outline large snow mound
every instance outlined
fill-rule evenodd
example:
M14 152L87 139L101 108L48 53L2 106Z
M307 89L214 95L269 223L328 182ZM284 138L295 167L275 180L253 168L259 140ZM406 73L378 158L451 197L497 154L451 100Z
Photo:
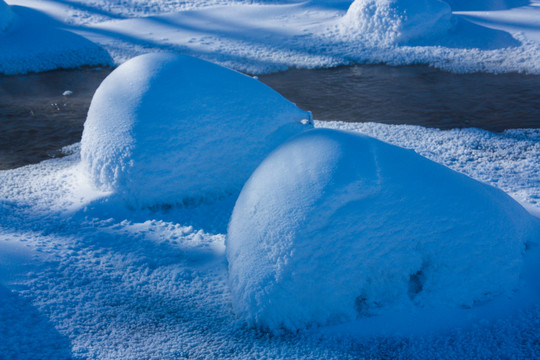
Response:
M257 169L245 185L236 203L229 226L226 246L233 303L236 312L250 324L273 330L302 328L307 326L336 323L393 309L455 307L469 307L517 287L525 243L539 238L538 221L502 191L474 180L420 156L413 151L400 148L369 137L328 129L317 129L298 136L275 150Z
M96 186L102 190L115 192L132 204L149 205L160 203L180 203L239 191L251 173L267 154L285 140L312 126L311 114L298 108L269 87L250 77L217 65L189 56L162 53L144 55L133 59L113 71L98 88L92 100L81 141L82 162Z
M14 15L9 6L2 0L0 0L0 32L2 32L6 30L11 24L13 20Z
M342 30L348 34L362 37L380 45L390 45L420 38L429 37L444 33L452 27L451 16L451 8L447 3L440 0L354 0L341 22Z

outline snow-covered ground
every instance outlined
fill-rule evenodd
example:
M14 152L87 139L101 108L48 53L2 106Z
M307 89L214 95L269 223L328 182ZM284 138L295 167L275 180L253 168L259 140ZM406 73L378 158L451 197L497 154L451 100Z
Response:
M516 294L469 309L458 309L445 312L391 312L335 327L275 335L248 328L232 311L224 247L226 227L237 196L226 197L216 202L197 206L134 211L118 204L108 203L106 195L94 189L80 169L79 147L75 145L65 150L73 155L0 173L0 213L2 219L0 237L0 283L2 303L0 314L0 355L7 359L62 358L118 359L227 358L473 358L535 358L539 355L538 328L540 316L539 290L527 274L537 274L538 252L530 248L522 280L524 284ZM473 129L443 131L413 126L319 122L315 126L356 131L408 148L479 180L501 188L518 200L533 213L540 214L540 130L513 130L499 134Z
M119 64L136 55L152 51L173 51L204 58L245 72L260 73L282 70L291 67L326 67L355 62L401 64L423 63L455 72L472 72L476 71L540 73L540 48L538 34L538 22L540 18L540 2L533 0L528 4L521 1L484 1L472 11L463 11L463 2L455 1L425 0L421 2L405 0L359 0L347 11L353 1L234 0L121 1L117 0L75 1L39 0L8 0L17 19L9 30L0 39L0 72L9 73L46 70L56 67L75 67L85 64L112 63ZM51 43L52 31L71 35L61 41ZM31 48L41 48L41 43L47 43L47 55ZM452 6L459 11L450 12Z

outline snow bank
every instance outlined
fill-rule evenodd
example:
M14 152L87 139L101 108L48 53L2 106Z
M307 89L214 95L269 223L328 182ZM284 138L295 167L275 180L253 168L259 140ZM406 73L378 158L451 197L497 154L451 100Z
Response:
M13 20L14 15L9 6L2 0L0 0L0 32L6 31L8 27L9 27Z
M419 38L429 37L446 32L451 28L451 8L447 3L440 0L354 0L341 22L343 32L364 38L380 45L391 45Z
M95 65L98 57L104 65L103 47L118 65L136 56L153 51L169 51L194 56L244 72L261 74L293 68L332 67L354 63L384 63L395 65L425 64L456 73L491 72L495 73L510 72L540 73L540 35L537 22L540 6L525 6L504 12L451 13L448 5L438 0L370 0L356 1L345 14L353 1L339 0L332 1L260 0L217 0L166 2L156 0L150 3L138 0L132 2L100 0L93 2L93 6L83 6L84 0L62 2L11 0L12 7L17 17L20 30L24 36L12 38L10 45L17 53L17 57L0 52L0 72L14 73L84 65ZM69 29L66 33L79 35L89 41L82 50L81 39L59 39L58 34L43 33L42 24L49 21L55 30ZM47 15L48 19L23 19L22 8ZM477 0L466 3L483 4L479 7L489 8L498 0ZM452 0L452 10L462 9L466 0ZM504 0L506 7L516 6L527 0ZM6 46L0 38L0 49Z
M211 63L192 57L162 53L140 56L122 65L107 77L96 91L90 107L81 142L82 161L92 180L100 189L117 193L131 204L146 205L181 202L238 191L255 168L271 150L288 138L312 126L311 114L302 110L265 85L250 77Z
M78 35L71 31L65 30L62 24L56 22L41 12L23 6L12 6L12 11L17 20L4 35L0 36L0 74L18 74L32 72L38 72L62 68L76 68L82 66L112 65L112 60L108 52L102 47L82 36ZM4 8L5 4L0 2L0 33L4 27L10 24L5 20L11 17L5 13Z
M515 287L518 281L525 241L539 238L538 221L502 191L471 179L404 149L364 136L327 129L317 129L303 134L278 148L260 165L246 184L237 201L228 229L227 250L234 309L251 324L271 329L296 329L315 324L328 324L376 314L385 309L405 309L411 305L422 308L469 307Z

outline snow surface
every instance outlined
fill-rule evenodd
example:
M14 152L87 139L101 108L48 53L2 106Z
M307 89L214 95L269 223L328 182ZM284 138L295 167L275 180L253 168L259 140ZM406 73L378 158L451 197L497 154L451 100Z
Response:
M459 12L460 16L475 24L482 26L504 31L511 33L522 32L526 29L526 34L527 38L538 43L540 42L540 16L538 13L540 10L540 1L532 1L530 6L526 6L508 9L503 11L493 11L489 12L483 11L479 11Z
M7 74L15 74L31 72L38 72L61 68L74 68L86 65L93 66L112 64L112 60L108 52L100 46L83 37L62 28L60 24L41 13L29 8L12 5L11 9L15 16L13 21L7 30L0 34L0 73ZM0 32L3 25L7 26L6 17L2 3L0 3Z
M531 4L523 4L516 0L507 4L508 10L493 11L500 8L497 1L482 1L480 8L483 13L462 11L453 14L450 20L447 6L439 0L385 0L355 1L348 12L350 1L240 0L213 0L141 1L99 0L87 1L23 0L9 0L9 4L25 6L56 29L77 34L100 47L106 49L117 65L137 55L158 51L175 52L195 56L250 73L267 73L293 67L313 68L334 66L353 63L385 63L396 65L423 63L458 73L481 71L540 73L540 41L538 35L540 12L539 0L531 0ZM0 72L13 73L47 68L40 64L42 57L28 56L24 59L8 59L0 56ZM62 58L67 50L78 44L74 40L50 46L49 59ZM18 34L11 34L10 47L20 43ZM359 36L358 31L367 28L373 36ZM385 24L396 29L386 33L381 31ZM376 5L377 11L371 16L369 4ZM377 37L392 41L376 41ZM460 11L464 8L455 4Z
M9 6L2 0L0 0L0 33L4 31L6 31L13 21L14 15Z
M251 324L272 330L286 329L297 330L313 324L324 325L382 313L391 308L408 311L407 307L470 307L517 288L525 244L540 239L540 222L502 191L473 180L414 153L369 137L329 129L317 129L295 137L270 154L250 177L237 200L231 219L226 243L234 307L238 314Z
M405 43L412 39L441 36L452 28L451 15L451 8L447 3L440 0L355 0L341 21L342 31L345 35L357 37L359 41L369 42L373 41L380 46L391 46L397 43Z
M506 10L512 8L518 7L522 7L530 4L530 0L473 0L475 1L467 0L446 0L447 4L448 2L454 11L481 11Z
M531 246L524 261L523 282L516 293L472 308L430 312L392 312L359 319L336 327L327 327L276 336L248 328L235 315L232 308L224 246L226 228L237 195L194 207L136 210L110 206L109 195L93 188L81 170L78 145L65 150L73 155L11 170L0 171L0 253L10 253L0 260L0 318L9 320L0 321L0 358L33 359L37 358L124 359L224 358L247 359L260 358L383 359L387 358L448 359L536 358L539 352L540 290L536 282L540 255L537 246ZM515 130L497 134L474 129L444 131L413 126L316 122L317 127L341 128L368 134L411 149L479 180L502 188L534 212L540 214L540 130Z
M114 192L132 205L148 205L192 202L238 192L252 172L268 153L288 138L312 127L311 114L298 108L266 85L248 76L196 58L174 54L158 53L140 56L125 63L110 74L98 88L92 100L82 136L81 147L82 161L94 184L102 190Z

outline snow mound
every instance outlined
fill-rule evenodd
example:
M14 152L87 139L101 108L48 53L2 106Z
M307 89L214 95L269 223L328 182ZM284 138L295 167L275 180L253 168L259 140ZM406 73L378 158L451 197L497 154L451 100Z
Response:
M244 187L236 203L229 226L226 246L233 303L236 312L250 324L273 330L284 328L293 330L313 325L333 324L387 311L407 311L414 308L470 307L516 287L519 280L524 244L539 237L538 221L504 192L458 173L407 150L361 135L326 129L317 129L298 136L275 150L257 169Z
M0 32L6 31L13 21L14 15L9 6L2 0L0 0Z
M401 43L420 38L435 36L447 32L451 27L451 9L448 4L440 0L355 0L341 21L342 31L351 36L361 37L368 43L388 46Z
M161 53L140 56L125 63L110 74L98 88L92 100L81 141L81 157L83 165L98 188L116 193L133 205L151 206L160 203L174 204L220 196L224 194L239 191L251 173L267 154L285 140L312 126L311 114L298 108L269 87L250 77L217 65L189 56Z

